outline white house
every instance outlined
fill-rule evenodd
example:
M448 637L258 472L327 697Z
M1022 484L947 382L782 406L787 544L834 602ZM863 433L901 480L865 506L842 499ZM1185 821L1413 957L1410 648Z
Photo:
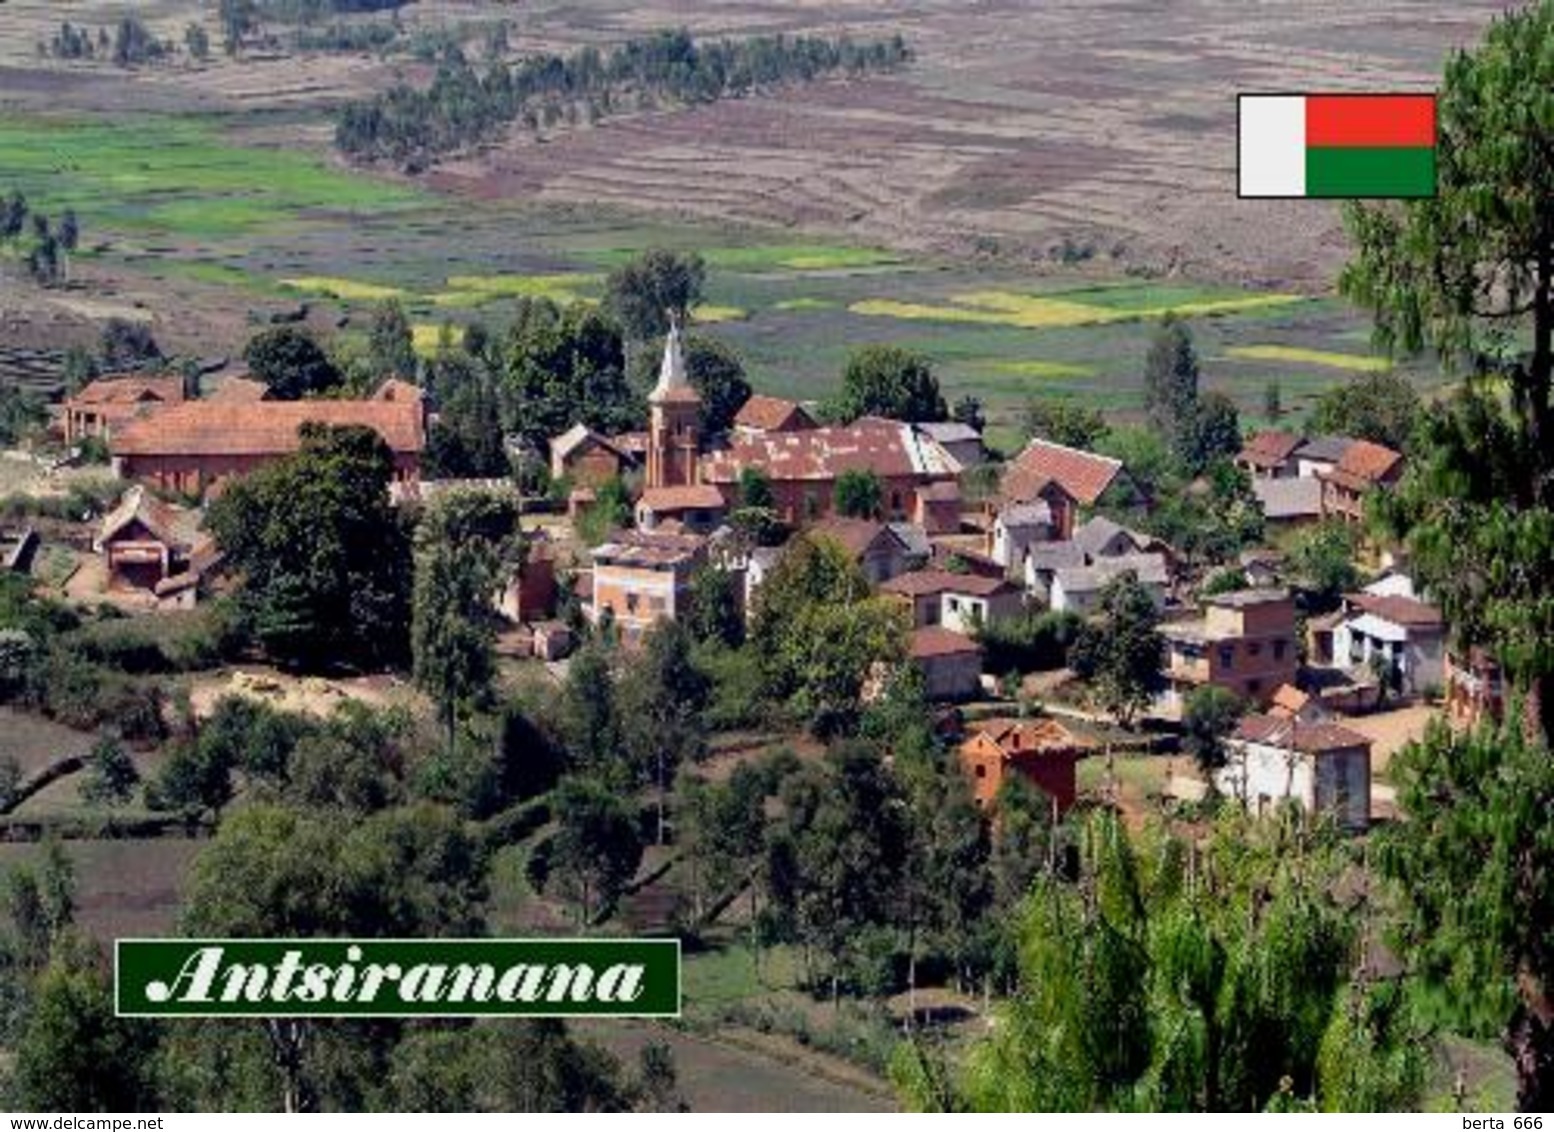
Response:
M997 512L992 526L989 558L1013 573L1020 571L1032 547L1049 542L1055 538L1056 526L1050 505L1044 500L1006 504Z
M1333 628L1333 662L1342 667L1374 671L1379 657L1397 667L1401 692L1412 695L1444 686L1445 628L1438 608L1408 596L1361 593L1347 596L1343 619Z
M936 570L924 570L904 573L881 584L880 593L894 597L911 607L914 629L937 625L958 633L971 633L978 627L1018 616L1024 608L1024 597L1020 588L1003 578Z
M1334 816L1343 827L1354 831L1368 826L1371 801L1371 739L1331 721L1308 722L1265 715L1248 715L1226 741L1227 763L1215 775L1216 785L1225 796L1240 800L1250 813L1264 814L1286 798L1296 800L1308 813Z
M1149 594L1157 609L1164 607L1169 577L1165 557L1159 554L1135 554L1116 557L1096 559L1093 564L1086 566L1060 567L1054 571L1047 602L1053 611L1069 611L1083 616L1091 612L1097 605L1102 591L1113 579L1128 571L1134 572L1139 582Z

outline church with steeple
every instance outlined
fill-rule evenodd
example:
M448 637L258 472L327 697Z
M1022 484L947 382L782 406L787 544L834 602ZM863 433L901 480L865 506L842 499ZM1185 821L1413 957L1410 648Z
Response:
M657 383L649 395L650 423L647 441L645 486L649 489L690 485L698 482L701 398L686 375L681 325L676 317L671 322Z

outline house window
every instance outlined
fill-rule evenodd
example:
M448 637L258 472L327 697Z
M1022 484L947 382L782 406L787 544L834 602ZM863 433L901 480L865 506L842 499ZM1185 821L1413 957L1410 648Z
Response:
M1247 646L1247 652L1250 657L1255 657L1260 655L1262 645L1258 642L1249 642Z
M902 498L899 491L893 491L891 494L891 500L890 504L892 512L899 514L902 509Z
M1287 642L1281 639L1273 642L1273 656L1276 661L1282 661L1285 657Z
M626 595L626 608L628 613L634 614L638 611L639 599L637 593L630 593Z
M1252 679L1247 681L1246 688L1249 696L1254 696L1260 693L1261 687L1261 681L1258 679Z
M982 764L977 764L975 767L975 778L982 779L986 777L986 766Z
M950 611L954 613L958 613L960 609L960 604L958 599L954 597L947 598L947 604Z
M1218 652L1219 656L1219 666L1226 669L1233 667L1234 659L1234 650L1233 646L1227 644L1219 646Z

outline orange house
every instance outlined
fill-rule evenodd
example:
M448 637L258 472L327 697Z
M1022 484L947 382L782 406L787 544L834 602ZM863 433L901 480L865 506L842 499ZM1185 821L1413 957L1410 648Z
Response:
M957 749L960 764L971 780L975 799L983 807L991 805L1008 777L1014 773L1022 776L1054 800L1061 814L1071 807L1077 795L1076 763L1091 752L1092 745L1079 738L1054 719L1024 720L1001 719L982 722Z
M178 376L157 377L134 375L99 378L89 383L62 404L64 438L67 444L75 444L88 437L110 438L117 429L156 409L184 402L184 381Z

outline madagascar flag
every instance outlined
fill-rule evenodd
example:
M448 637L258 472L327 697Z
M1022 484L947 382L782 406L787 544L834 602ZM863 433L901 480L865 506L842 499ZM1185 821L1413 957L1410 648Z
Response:
M1375 198L1414 198L1434 196L1436 189L1436 122L1434 94L1242 94L1238 100L1238 189L1240 197Z

